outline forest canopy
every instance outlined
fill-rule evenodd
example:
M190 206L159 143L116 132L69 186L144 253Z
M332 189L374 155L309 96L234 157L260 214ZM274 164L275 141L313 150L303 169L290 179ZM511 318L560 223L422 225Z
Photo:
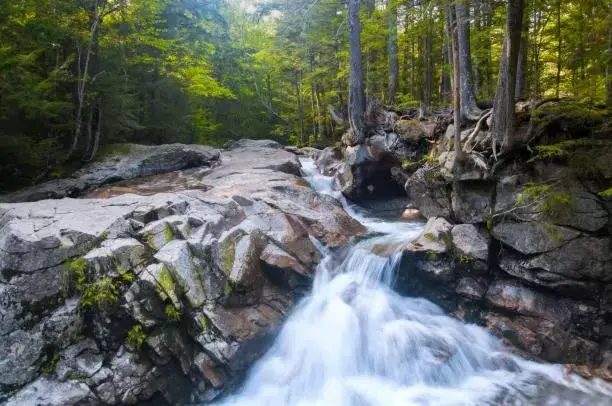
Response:
M355 6L360 24L359 56L362 62L363 89L368 98L376 98L399 111L416 107L426 111L452 105L452 28L456 26L461 72L461 115L471 120L483 103L491 104L496 95L510 7L516 1L484 0L122 0L21 0L0 2L0 171L4 189L64 175L68 170L95 159L114 143L129 142L152 144L176 142L220 145L229 140L243 138L272 138L289 144L321 146L338 142L348 118L350 59L350 5ZM520 0L522 20L517 57L515 99L569 98L591 106L611 106L612 15L610 3L599 0Z

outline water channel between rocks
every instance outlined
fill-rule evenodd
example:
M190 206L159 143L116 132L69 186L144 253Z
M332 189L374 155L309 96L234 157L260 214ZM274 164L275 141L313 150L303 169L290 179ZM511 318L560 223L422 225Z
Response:
M612 387L600 380L587 381L575 375L565 373L562 366L528 361L510 353L500 342L483 328L465 323L448 316L437 306L425 299L400 296L390 289L401 258L399 251L382 254L374 248L382 246L398 246L417 237L423 228L423 224L372 219L361 209L347 202L333 187L332 179L318 174L311 159L302 159L302 168L305 179L320 193L331 195L341 200L346 211L368 228L372 236L355 244L343 253L327 251L321 246L325 258L318 267L311 294L300 303L286 321L271 349L252 369L244 385L237 394L224 400L223 405L276 406L312 406L470 405L612 405Z

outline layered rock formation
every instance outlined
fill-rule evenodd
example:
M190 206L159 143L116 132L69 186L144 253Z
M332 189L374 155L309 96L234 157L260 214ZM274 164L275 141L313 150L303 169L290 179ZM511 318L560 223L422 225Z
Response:
M552 160L536 160L520 155L506 157L488 171L473 165L456 169L451 135L452 125L446 135L439 140L429 162L411 175L405 185L410 200L429 220L427 229L415 247L409 247L406 259L404 289L408 293L428 296L451 311L486 326L493 332L521 350L540 358L556 362L609 366L612 359L612 237L612 202L599 194L611 180L608 165L593 159L587 172L583 168ZM435 232L442 222L444 226L442 235ZM464 130L465 139L472 130ZM605 147L597 153L607 153Z
M364 205L372 205L370 199L378 198L379 182L405 182L408 207L419 212L430 221L420 239L403 245L405 253L396 288L405 294L427 297L458 316L485 326L519 350L548 361L611 367L608 373L612 378L612 202L598 193L612 185L609 160L612 144L600 130L582 128L590 120L568 117L556 113L570 110L553 107L539 111L531 122L522 121L516 139L531 143L530 148L520 149L498 159L490 151L483 153L480 148L492 144L484 120L478 126L482 131L466 128L461 133L463 151L475 151L468 161L457 165L453 142L454 128L443 115L432 122L399 119L391 113L381 114L361 144L326 150L319 154L317 164L321 173L335 177L337 186L349 198L358 195ZM377 167L376 180L370 181L365 169ZM391 175L380 170L389 166ZM581 138L586 131L592 138ZM572 163L560 158L574 158Z
M221 154L213 149L187 146L171 146L168 157L155 153L157 163L174 161L174 150L197 151L200 157L184 166L212 165L177 173L146 177L88 192L88 196L110 198L45 200L18 204L0 204L0 326L3 339L0 343L0 397L10 405L36 404L57 405L98 404L172 404L203 401L220 395L265 349L280 321L309 282L320 256L312 237L331 248L343 245L366 230L343 211L336 199L313 192L299 176L299 163L294 155L273 144L244 142ZM135 176L151 175L150 166L142 165ZM110 168L115 160L96 164ZM113 174L95 179L113 179ZM122 174L123 163L116 170Z

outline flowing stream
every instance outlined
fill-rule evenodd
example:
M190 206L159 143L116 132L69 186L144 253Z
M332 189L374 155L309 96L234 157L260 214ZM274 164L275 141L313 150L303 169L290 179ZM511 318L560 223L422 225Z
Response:
M565 375L562 366L538 363L522 359L512 354L494 337L481 327L464 323L448 316L434 304L422 298L402 297L392 291L390 285L400 261L401 253L380 256L371 252L374 246L391 245L412 240L422 231L422 224L383 221L370 218L361 210L345 201L332 187L332 179L317 174L312 161L305 158L302 162L305 179L319 192L333 195L341 200L346 210L370 230L373 236L354 245L343 255L323 251L326 256L319 266L311 294L301 302L288 318L269 352L254 366L240 392L223 402L225 406L343 406L472 405L612 405L612 390L608 384L598 380L587 381L575 375Z

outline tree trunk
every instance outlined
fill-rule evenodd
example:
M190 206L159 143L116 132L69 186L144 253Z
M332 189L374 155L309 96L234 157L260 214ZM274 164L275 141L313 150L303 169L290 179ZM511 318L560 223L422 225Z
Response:
M515 97L518 99L523 99L527 97L526 86L526 77L527 63L529 39L529 19L526 13L523 20L523 27L521 35L519 50L517 69L517 75L515 91Z
M389 103L394 103L398 87L398 76L399 72L398 59L398 41L397 18L397 13L392 4L392 0L387 0L388 24L388 53L389 75L389 92L388 97Z
M557 55L556 68L557 66L556 75L556 82L555 80L556 88L556 98L560 98L560 89L561 67L561 50L562 46L561 27L561 0L557 0L557 25L556 29L557 39Z
M451 83L449 72L449 68L451 65L452 52L452 48L449 41L446 37L446 35L443 35L445 39L443 44L442 51L442 57L443 65L441 70L440 85L440 90L439 90L442 101L446 102L451 99Z
M360 41L361 31L361 26L359 18L360 0L349 0L349 20L350 52L349 85L349 93L348 114L350 127L354 137L357 142L362 142L364 137L364 127L365 97L363 87L361 45Z
M407 34L404 35L405 40L402 48L403 50L403 54L402 69L403 73L402 84L403 93L408 95L409 91L409 57L410 52L408 38ZM404 18L404 28L406 34L410 23L409 18L409 11L407 5Z
M80 43L77 44L78 48L77 50L78 54L77 67L78 71L77 84L77 109L75 119L75 127L72 142L65 159L68 160L74 153L78 146L82 131L83 111L85 107L85 98L89 75L92 50L96 39L101 17L98 8L97 0L94 5L93 14L91 18L89 41L84 56L84 64L82 67L83 59L83 54Z
M500 143L504 152L508 151L512 147L514 128L515 130L515 99L516 77L517 66L522 24L523 20L524 0L509 0L507 12L506 32L500 65L497 89L494 101L492 124L491 129L493 140L493 147L495 152L496 143Z
M433 68L434 70L433 61L433 20L429 14L427 20L427 34L425 38L425 83L424 96L421 105L421 114L427 116L430 112L432 95L433 77Z
M469 12L468 0L456 0L454 5L457 23L459 46L460 80L461 104L461 114L463 119L470 120L477 120L481 114L481 110L477 107L475 98L472 71L470 43Z
M305 137L305 129L304 110L301 93L301 71L296 71L295 79L296 99L297 97L299 119L300 129L300 147L305 145L304 141Z
M375 54L370 46L367 46L365 53L365 90L367 94L374 94L376 84L372 78L372 68L375 64ZM367 21L371 18L375 10L375 0L364 0L365 10Z
M606 90L607 98L606 103L608 108L612 110L612 13L610 13L608 17L608 46L606 58Z
M457 23L455 22L451 27L451 38L453 62L453 103L454 125L454 140L455 162L455 168L459 169L464 159L464 156L461 145L461 103L460 80L460 62L459 39Z

